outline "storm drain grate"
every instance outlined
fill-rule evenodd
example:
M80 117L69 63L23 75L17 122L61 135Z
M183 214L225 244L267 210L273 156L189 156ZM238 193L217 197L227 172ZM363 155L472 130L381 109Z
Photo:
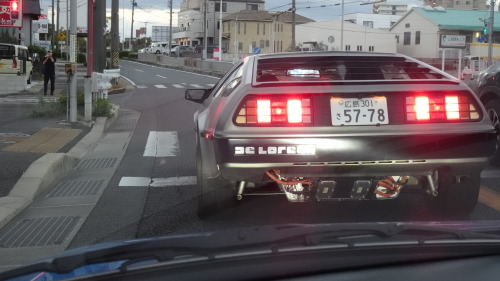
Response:
M54 246L62 244L80 219L80 216L64 216L62 217L50 217L26 219L19 222L0 239L0 248L6 248L36 247L43 246Z
M77 165L76 169L78 170L99 169L115 167L114 166L117 161L117 158L100 158L96 159L86 159L82 161Z
M129 110L124 110L120 109L119 112L119 116L117 119L109 129L110 132L129 131L133 130L135 127L141 115L137 112Z
M62 197L83 196L96 195L99 190L103 184L104 180L83 180L81 181L72 181L61 183L46 196L49 197Z

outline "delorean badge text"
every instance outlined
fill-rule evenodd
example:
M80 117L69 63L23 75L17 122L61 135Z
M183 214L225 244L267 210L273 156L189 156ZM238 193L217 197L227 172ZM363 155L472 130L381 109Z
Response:
M237 155L281 155L316 155L316 149L315 145L295 145L291 146L235 146L234 154Z

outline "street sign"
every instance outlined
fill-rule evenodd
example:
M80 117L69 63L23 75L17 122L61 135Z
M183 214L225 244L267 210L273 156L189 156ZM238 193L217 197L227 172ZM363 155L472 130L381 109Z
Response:
M485 36L482 35L477 38L477 42L482 43L484 43L486 39Z
M0 0L0 27L14 27L23 28L23 0Z
M58 38L60 41L64 41L66 39L66 35L65 34L61 32L61 33L58 34Z
M258 47L256 47L253 49L253 53L256 54L260 54L261 53L261 49Z
M442 48L465 48L466 46L466 36L464 35L441 35L440 46Z

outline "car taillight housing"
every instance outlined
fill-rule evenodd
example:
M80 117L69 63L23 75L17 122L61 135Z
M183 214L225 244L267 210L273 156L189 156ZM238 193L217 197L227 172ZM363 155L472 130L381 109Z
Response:
M17 68L17 60L14 58L12 62L12 68Z
M406 120L409 122L446 122L469 121L479 120L481 117L477 107L467 96L458 94L430 95L421 94L423 95L408 96L405 101L406 105Z
M267 96L265 97L254 97L246 98L240 105L236 113L234 121L236 125L251 126L312 126L312 118L311 99L307 97L285 97L281 96L271 97Z

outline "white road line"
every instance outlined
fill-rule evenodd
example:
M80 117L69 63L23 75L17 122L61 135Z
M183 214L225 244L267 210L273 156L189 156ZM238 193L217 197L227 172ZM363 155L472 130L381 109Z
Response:
M162 85L155 85L156 88L168 88L166 86Z
M481 172L481 178L500 178L500 171L498 170L485 170Z
M171 85L177 88L186 88L182 85L178 84L173 84Z
M206 84L210 87L214 87L216 85L214 84Z
M137 69L133 69L136 71L141 72L145 72L143 70Z
M159 75L155 75L158 77L166 79L168 77L166 77Z
M122 75L121 77L128 81L132 86L133 86L137 85L130 79Z
M147 88L147 86L145 85L136 85L137 88Z
M156 157L168 157L175 156L179 155L179 149L178 136L176 131L167 131L163 132L155 131L150 131L143 156Z
M204 87L198 84L189 84L189 85L194 87L197 88L204 88Z
M119 187L159 187L180 186L195 185L197 181L197 176L184 176L182 177L156 178L142 177L122 177L119 183Z
M218 77L207 75L201 74L185 71L174 69L168 69L170 70L178 72L181 72L195 75L207 77L211 78L220 79L220 77ZM129 62L146 66L148 66L152 67L152 65L147 64L139 62L131 61L127 61Z

